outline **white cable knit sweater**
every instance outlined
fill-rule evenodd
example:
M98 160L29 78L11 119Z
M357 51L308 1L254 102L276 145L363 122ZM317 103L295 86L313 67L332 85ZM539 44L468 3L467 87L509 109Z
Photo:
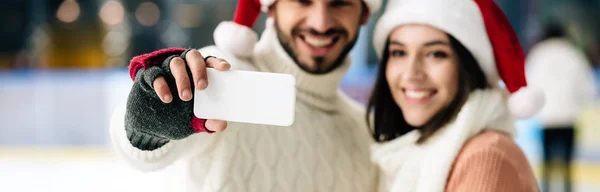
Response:
M248 191L266 192L295 191L359 192L374 191L376 184L376 170L370 159L369 145L372 141L364 120L364 109L343 94L338 88L340 80L349 67L349 58L342 66L328 74L322 75L313 75L303 72L284 51L277 39L275 32L272 28L272 21L268 25L256 48L254 57L246 59L235 58L212 47L200 49L203 55L211 55L227 59L233 65L232 69L253 70L280 73L288 73L296 76L297 84L297 98L295 123L290 127L282 127L236 123L230 122L227 131L213 134L200 133L178 141L172 141L160 148L151 152L141 151L131 146L126 137L123 123L125 107L116 110L111 123L111 132L112 142L116 152L133 167L143 171L152 171L166 168L165 177L173 182L173 191L229 191L233 192Z

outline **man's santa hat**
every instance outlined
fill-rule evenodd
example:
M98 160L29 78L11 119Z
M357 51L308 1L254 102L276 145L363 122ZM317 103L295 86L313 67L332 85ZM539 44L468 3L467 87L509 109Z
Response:
M216 46L223 50L230 52L238 56L248 56L252 54L255 45L258 40L258 35L252 29L261 11L267 11L269 6L273 5L277 0L239 0L236 9L233 21L225 21L220 23L214 31L214 38ZM381 0L363 0L371 13L377 12L381 5Z
M385 12L376 25L374 36L374 46L380 58L387 40L391 32L398 26L408 24L425 24L441 30L453 36L471 52L484 72L490 84L497 85L501 79L510 93L508 104L509 109L516 118L525 118L533 116L540 110L544 103L544 96L541 90L528 87L525 76L525 56L516 35L507 19L498 5L491 0L388 0L388 5Z

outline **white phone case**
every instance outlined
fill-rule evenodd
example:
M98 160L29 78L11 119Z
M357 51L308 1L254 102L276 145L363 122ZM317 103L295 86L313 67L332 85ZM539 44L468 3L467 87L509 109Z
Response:
M221 120L236 122L284 126L290 126L294 121L295 102L296 98L295 79L292 75L260 72L244 71L219 71L211 68L207 68L208 86L205 90L195 90L194 101L194 114L199 118Z

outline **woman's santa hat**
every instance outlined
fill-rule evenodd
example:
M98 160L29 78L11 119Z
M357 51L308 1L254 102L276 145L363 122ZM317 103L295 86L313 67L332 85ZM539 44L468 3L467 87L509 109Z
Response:
M408 24L426 24L442 30L451 35L464 45L474 56L485 74L490 84L497 85L501 78L511 95L508 102L508 106L514 117L525 118L533 116L540 110L544 103L544 96L541 90L528 87L525 76L525 56L516 35L507 19L500 8L491 0L388 0L388 5L385 12L378 21L374 34L374 43L377 54L381 57L388 37L397 26Z
M258 40L258 35L252 29L261 11L267 11L269 6L273 5L277 0L239 0L236 9L233 21L225 21L220 23L214 31L214 38L216 46L237 56L248 56L252 55L254 47ZM377 12L381 5L381 0L363 0L371 13Z

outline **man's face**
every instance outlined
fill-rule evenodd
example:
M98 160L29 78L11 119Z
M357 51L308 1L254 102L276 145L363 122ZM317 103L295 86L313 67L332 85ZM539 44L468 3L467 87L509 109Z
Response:
M343 60L353 46L358 36L358 31L360 26L367 22L369 14L361 0L278 0L270 7L269 14L274 18L279 40L284 48L288 53L302 69L310 73L319 74L327 73L337 67Z

